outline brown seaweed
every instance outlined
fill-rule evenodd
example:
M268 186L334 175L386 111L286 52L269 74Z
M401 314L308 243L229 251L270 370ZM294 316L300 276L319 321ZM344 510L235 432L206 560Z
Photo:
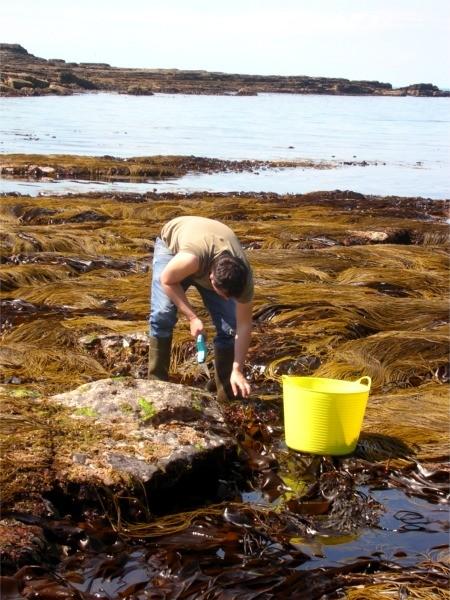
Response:
M434 552L429 560L392 561L376 556L347 558L345 566L314 569L313 561L323 553L318 540L341 539L378 527L384 511L374 492L381 488L401 495L405 508L397 512L398 532L432 536L427 516L412 510L406 498L420 498L427 506L444 507L448 501L448 226L444 223L448 202L418 199L372 198L344 191L291 196L259 195L87 195L62 198L9 196L2 197L2 336L2 489L5 508L24 506L23 490L29 490L30 504L52 491L54 450L69 439L88 445L96 427L75 430L44 398L99 378L123 374L145 377L148 295L153 241L164 221L180 214L199 214L225 220L241 237L254 267L257 286L254 316L255 329L246 372L254 388L250 400L225 407L225 416L239 443L240 470L235 480L222 483L228 494L226 502L143 522L146 508L135 510L135 519L114 512L114 505L104 505L109 531L103 543L100 526L92 527L83 539L73 537L55 575L46 567L27 567L2 581L5 597L66 598L283 598L294 594L313 599L345 589L348 598L379 597L413 593L418 598L448 598L448 563ZM351 378L370 375L374 383L360 440L354 456L341 459L303 455L287 450L283 438L281 375L285 373ZM173 380L205 385L195 366L194 348L187 329L180 326L175 333L171 372ZM204 319L208 319L195 292L190 297ZM255 498L242 503L241 495ZM208 323L208 340L214 336Z

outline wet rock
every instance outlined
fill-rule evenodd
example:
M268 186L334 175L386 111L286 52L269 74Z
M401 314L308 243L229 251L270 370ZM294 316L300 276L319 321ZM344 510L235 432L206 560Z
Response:
M36 167L36 171L31 174L36 177L45 176L47 177L51 175L54 175L56 170L54 167L48 166L38 166L40 167Z
M55 168L50 166L29 165L27 169L27 175L31 177L40 178L40 177L53 175L55 172Z
M44 560L49 548L49 543L46 541L43 530L40 526L24 524L13 518L5 518L0 521L0 555L3 573L13 572L19 567L26 564L34 563L38 564Z
M83 211L69 218L64 219L64 222L71 223L80 223L92 221L97 222L105 222L109 220L107 216L99 213L93 210L86 210L88 211Z

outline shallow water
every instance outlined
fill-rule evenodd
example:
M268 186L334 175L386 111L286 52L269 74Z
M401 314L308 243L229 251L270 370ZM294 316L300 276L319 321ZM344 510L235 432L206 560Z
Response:
M161 95L142 97L100 93L66 97L2 98L0 107L5 117L1 131L3 152L56 153L70 153L86 155L112 154L127 157L139 155L170 154L195 155L231 159L332 158L350 160L357 155L358 160L405 161L448 161L450 144L448 137L450 118L450 101L445 98L403 98L262 94L256 97Z
M262 170L258 173L243 172L235 173L189 174L180 178L165 181L153 180L138 183L134 182L107 181L99 182L72 180L24 180L0 179L0 193L16 192L33 196L50 194L55 195L70 193L104 192L129 193L164 192L187 193L206 191L218 193L235 192L267 192L283 194L297 194L320 190L347 189L370 195L419 196L434 199L450 199L450 181L447 171L441 166L426 167L414 165L391 166L382 164L375 166L345 166L341 168L323 170L311 169L270 169ZM389 190L383 188L389 180Z
M62 97L0 98L0 110L3 115L0 148L2 152L129 156L156 155L191 155L233 159L316 159L379 162L378 166L326 170L267 171L259 175L242 173L234 174L189 176L178 181L158 186L158 190L267 191L286 193L300 193L321 189L350 189L364 193L442 198L450 196L450 185L447 174L450 170L450 101L446 98L422 98L360 97L264 94L254 97L162 95L139 97L103 93ZM2 183L2 191L11 191L10 183Z
M290 539L292 555L298 550L305 553L306 560L295 569L302 571L309 571L320 568L341 567L364 559L389 561L401 568L412 566L423 560L425 556L435 558L448 543L448 534L446 530L447 514L444 508L436 507L418 499L409 499L399 490L382 490L371 494L384 504L386 511L378 529L367 529L353 534ZM86 536L84 543L87 552L78 551L77 558L69 559L58 568L58 575L70 581L74 589L108 598L128 597L124 591L140 581L143 589L154 590L155 558L159 556L158 567L165 577L177 580L179 585L188 585L187 569L178 567L166 552L170 552L175 546L180 564L185 565L195 556L191 574L200 569L213 580L214 574L230 571L230 556L235 550L224 540L223 544L218 540L212 549L206 544L194 544L195 534L191 531L184 536L180 534L179 538L163 537L158 540L138 541L133 544L115 542L98 552L92 551L96 544ZM239 587L239 580L250 579L245 561L236 560L233 568L235 592ZM259 569L263 573L262 566L270 572L270 557L261 551ZM193 546L194 552L187 546L188 539ZM201 534L202 528L195 529L197 536ZM253 597L241 592L243 598ZM278 562L275 554L272 561ZM209 532L205 529L204 536ZM177 538L180 545L176 546Z
M417 563L422 555L436 551L439 547L448 543L448 533L449 517L448 506L432 504L423 499L406 496L402 491L394 489L369 491L371 497L383 505L385 512L381 517L378 528L368 528L351 537L342 535L334 538L316 538L316 542L321 542L324 558L315 558L313 567L337 564L343 560L350 560L378 553L388 560L400 560L404 565Z

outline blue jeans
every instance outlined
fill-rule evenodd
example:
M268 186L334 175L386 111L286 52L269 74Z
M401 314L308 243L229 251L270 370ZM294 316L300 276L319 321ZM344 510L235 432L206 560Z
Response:
M161 273L174 255L159 237L155 241L153 261L153 271L151 288L150 333L151 337L166 338L171 336L178 317L177 308L164 291L160 282ZM234 342L236 326L236 307L234 299L224 299L212 290L203 287L195 283L190 277L180 282L185 292L192 284L196 287L200 294L204 304L210 314L216 330L214 342L217 346L223 348L233 346Z

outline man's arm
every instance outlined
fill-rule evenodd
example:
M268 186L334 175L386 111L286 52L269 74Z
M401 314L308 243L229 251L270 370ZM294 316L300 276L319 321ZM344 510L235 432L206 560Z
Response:
M197 272L199 267L199 259L194 255L187 252L178 252L171 260L164 269L160 277L161 286L167 295L177 307L186 317L189 321L191 334L196 337L203 329L203 323L197 316L188 300L180 282Z
M252 302L246 303L242 303L236 302L236 319L237 323L236 330L234 356L233 368L230 380L234 395L237 395L238 391L246 398L250 392L250 386L246 380L243 373L244 364L248 349L250 344L252 328Z

